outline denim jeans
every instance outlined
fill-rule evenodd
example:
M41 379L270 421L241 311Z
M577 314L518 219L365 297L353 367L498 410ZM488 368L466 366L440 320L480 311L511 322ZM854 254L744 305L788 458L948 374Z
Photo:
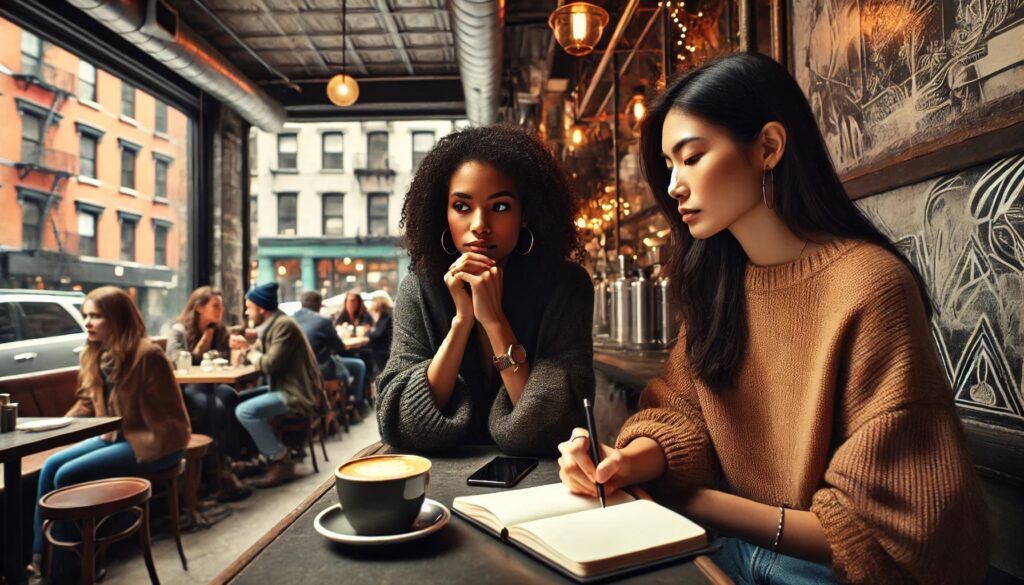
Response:
M168 468L178 463L184 456L183 450L165 456L155 461L144 463L138 463L134 452L128 442L122 439L115 442L108 442L95 436L51 456L46 460L40 472L34 516L34 529L33 553L40 555L43 551L42 521L38 503L39 499L56 489L94 480L151 473ZM55 537L62 540L78 540L78 535L70 523L59 522L54 525L53 532Z
M268 420L287 413L289 410L283 393L279 391L270 392L268 387L264 386L244 393L241 397L243 401L237 406L235 411L237 419L250 435L255 443L258 450L269 459L276 459L284 452L285 448L278 440Z
M836 583L831 568L827 565L799 559L756 546L735 538L719 538L717 542L722 543L722 548L711 556L712 560L739 585L767 585L771 584L788 585L807 585Z
M341 364L351 375L354 379L349 392L352 397L354 402L358 403L362 402L365 398L366 371L367 367L365 363L362 359L354 357L338 356L334 355L332 359Z
M239 447L236 438L242 431L235 418L235 409L240 400L238 391L225 384L186 384L182 388L192 427L193 432L208 435L214 439L222 454L232 458L239 458ZM210 428L211 417L215 428ZM213 411L213 417L209 416L211 407ZM212 393L213 405L209 404Z

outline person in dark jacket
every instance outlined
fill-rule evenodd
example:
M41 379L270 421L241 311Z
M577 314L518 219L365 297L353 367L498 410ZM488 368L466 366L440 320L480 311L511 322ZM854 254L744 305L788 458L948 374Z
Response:
M387 291L379 290L372 293L370 305L368 310L373 319L373 324L367 334L370 341L368 348L378 371L382 371L390 355L390 351L393 335L393 302Z
M355 404L362 404L365 396L364 390L367 366L360 358L346 355L347 349L330 320L320 314L322 303L322 296L313 290L303 294L301 301L303 307L292 316L305 334L314 352L324 380L340 380L346 383Z

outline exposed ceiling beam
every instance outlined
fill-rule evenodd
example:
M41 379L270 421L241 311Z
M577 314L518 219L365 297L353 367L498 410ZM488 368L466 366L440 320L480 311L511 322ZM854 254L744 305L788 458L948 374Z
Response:
M320 62L324 72L330 72L331 67L312 41L307 32L300 18L297 22L302 37L311 50L313 51ZM263 8L266 13L270 13L270 9L264 0L258 0L259 5ZM282 35L286 36L283 30L274 18L270 19L274 22L274 26L280 31Z
M353 62L355 63L359 70L361 75L368 75L368 71L362 58L352 43L351 38L351 33L343 39L344 43L344 50L348 52L352 57Z
M371 0L384 20L386 28L388 28L390 35L403 62L409 75L416 75L410 58L407 52L402 38L399 32L392 13L388 5L387 0Z

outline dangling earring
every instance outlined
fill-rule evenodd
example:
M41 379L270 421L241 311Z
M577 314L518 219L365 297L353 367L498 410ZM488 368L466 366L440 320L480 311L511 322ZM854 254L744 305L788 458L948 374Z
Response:
M763 202L768 209L773 209L774 201L774 182L773 169L765 169L762 178L762 190ZM766 193L766 178L770 184L771 182L773 195L772 198L772 203L770 206Z
M441 235L441 246L445 253L451 256L458 255L458 250L453 251L449 251L445 244L445 234L449 232L449 228L445 228ZM454 247L454 240L453 245Z
M531 252L535 242L535 238L533 232L527 227L522 227L521 231L525 229L529 234L530 238L530 242L529 246L525 252L519 252L519 247L517 244L516 250L519 254L524 256L527 255Z

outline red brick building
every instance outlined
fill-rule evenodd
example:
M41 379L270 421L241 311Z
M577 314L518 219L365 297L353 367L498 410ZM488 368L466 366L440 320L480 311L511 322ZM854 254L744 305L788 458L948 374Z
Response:
M5 19L0 23L0 102L0 254L0 287L88 290L109 283L131 290L143 306L176 286L187 236L189 120L184 114L63 49L46 42Z

